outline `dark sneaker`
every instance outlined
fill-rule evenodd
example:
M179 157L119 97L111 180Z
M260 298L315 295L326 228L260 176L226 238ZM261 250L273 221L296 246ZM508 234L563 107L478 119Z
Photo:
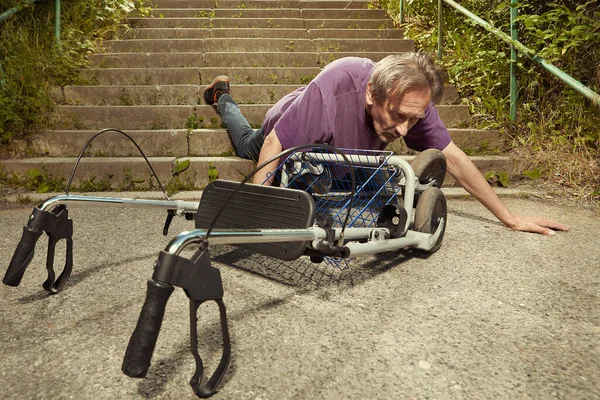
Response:
M223 75L221 76L217 76L208 87L204 90L203 97L206 104L211 105L217 103L218 99L221 95L225 93L230 94L230 89L229 78Z

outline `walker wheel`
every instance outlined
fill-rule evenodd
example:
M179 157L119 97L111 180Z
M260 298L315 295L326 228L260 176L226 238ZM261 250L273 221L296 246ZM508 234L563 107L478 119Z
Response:
M413 230L420 232L434 234L444 218L445 223L443 229L436 243L431 249L426 251L432 254L440 248L445 231L447 216L447 207L445 197L441 189L435 187L431 187L423 191L420 196L416 206Z
M440 151L436 149L427 149L420 153L414 158L410 164L413 169L416 176L421 184L426 184L434 181L433 186L438 188L442 186L445 176L447 168L446 160L444 154Z

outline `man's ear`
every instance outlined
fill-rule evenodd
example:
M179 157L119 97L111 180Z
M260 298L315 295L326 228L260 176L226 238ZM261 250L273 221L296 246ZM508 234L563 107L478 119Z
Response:
M370 82L367 84L366 95L366 104L370 106L371 106L374 104L374 100L372 94L372 86Z

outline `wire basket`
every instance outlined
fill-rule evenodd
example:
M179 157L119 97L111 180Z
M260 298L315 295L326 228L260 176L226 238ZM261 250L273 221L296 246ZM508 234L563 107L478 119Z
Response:
M374 226L383 207L388 204L396 204L401 189L395 182L400 171L389 165L388 161L394 153L387 151L339 149L346 157L347 161L339 154L316 149L312 151L297 152L290 155L267 180L274 177L275 183L283 187L297 189L309 192L313 196L317 215L332 215L334 227L342 227L350 208L350 215L346 228ZM343 269L348 266L348 260L326 257L325 261L339 268ZM352 173L355 178L355 191L352 193Z

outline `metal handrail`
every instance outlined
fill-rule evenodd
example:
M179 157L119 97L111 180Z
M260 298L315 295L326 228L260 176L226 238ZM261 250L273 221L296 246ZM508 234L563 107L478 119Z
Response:
M530 49L518 41L517 27L516 23L518 12L518 0L511 0L511 20L510 24L511 36L508 35L494 27L489 23L452 0L438 0L438 58L442 58L443 38L443 24L442 11L444 2L472 20L479 25L511 46L511 63L510 102L511 106L510 111L510 116L512 121L516 120L517 85L516 78L516 72L517 50L523 53L539 64L553 75L587 98L594 104L600 107L600 95L538 55L534 50ZM404 0L400 0L400 23L404 23Z
M4 12L0 13L0 23L4 21L19 11L32 4L38 0L26 0L20 5L12 8ZM55 35L57 43L60 47L60 27L61 9L60 0L55 0Z

